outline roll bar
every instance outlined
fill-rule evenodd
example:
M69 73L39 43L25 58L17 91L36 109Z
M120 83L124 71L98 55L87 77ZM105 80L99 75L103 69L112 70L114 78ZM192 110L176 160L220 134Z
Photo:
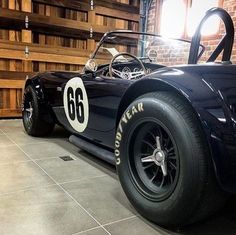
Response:
M213 8L209 10L208 10L198 26L196 31L191 41L190 51L189 55L188 64L196 64L198 60L199 56L199 49L201 37L201 31L203 26L207 19L212 16L215 15L219 16L224 23L226 31L225 35L219 43L216 48L208 59L207 62L211 62L215 61L219 54L223 51L222 61L230 61L234 39L234 27L233 22L230 15L229 16L228 12L221 8Z

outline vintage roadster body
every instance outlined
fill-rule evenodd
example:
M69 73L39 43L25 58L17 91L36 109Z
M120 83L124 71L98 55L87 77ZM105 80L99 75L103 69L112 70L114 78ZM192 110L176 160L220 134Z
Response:
M208 11L198 28L191 42L180 40L169 40L153 34L133 32L124 30L111 32L104 35L85 67L84 72L50 72L40 73L26 81L23 110L23 120L26 132L30 135L41 136L48 134L52 131L55 123L61 125L71 132L70 141L83 149L116 165L121 184L127 196L136 209L145 217L161 225L168 226L182 226L203 219L222 205L225 200L226 193L236 193L236 65L231 64L230 60L234 38L234 30L232 21L228 13L221 9L215 8ZM201 27L208 18L216 13L224 21L226 28L226 33L215 50L208 59L206 63L197 64L205 48L200 45L200 35ZM166 66L174 55L182 60L187 59L185 65ZM222 53L222 60L216 63L216 59Z

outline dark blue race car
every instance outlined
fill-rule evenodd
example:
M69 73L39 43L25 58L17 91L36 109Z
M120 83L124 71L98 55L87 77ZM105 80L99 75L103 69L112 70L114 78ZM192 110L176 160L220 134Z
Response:
M231 18L227 12L222 9L214 8L207 12L191 41L167 39L153 34L124 31L116 31L107 33L103 36L96 49L86 64L83 72L47 72L38 74L26 81L23 106L23 121L26 132L33 136L44 136L51 133L55 124L61 125L72 133L70 141L79 147L111 163L116 165L121 184L129 200L141 215L152 221L161 225L170 227L183 226L200 220L208 216L223 205L229 193L236 193L236 65L232 65L230 60L234 38L234 28ZM205 64L198 63L205 49L200 43L202 26L207 19L214 14L218 15L225 24L226 33ZM174 61L185 65L170 66ZM218 62L219 54L222 59Z

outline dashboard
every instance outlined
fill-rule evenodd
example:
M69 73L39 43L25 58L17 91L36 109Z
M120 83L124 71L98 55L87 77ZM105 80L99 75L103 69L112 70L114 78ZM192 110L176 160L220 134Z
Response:
M117 70L121 72L122 74L122 78L126 79L128 73L137 72L139 72L143 70L140 64L135 62L132 63L128 62L126 63L114 63L112 67L112 68ZM96 73L97 76L103 76L110 77L109 72L109 64L105 65L103 65L99 67ZM160 68L164 67L165 66L161 65L150 63L143 63L145 68L146 68L148 74Z

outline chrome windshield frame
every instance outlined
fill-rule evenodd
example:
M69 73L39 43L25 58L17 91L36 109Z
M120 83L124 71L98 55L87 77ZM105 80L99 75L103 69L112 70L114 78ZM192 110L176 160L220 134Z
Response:
M116 31L112 31L106 32L98 43L94 51L90 56L90 59L95 59L95 55L96 56L99 49L106 39L106 38L110 37L114 34L133 34L147 36L152 36L161 38L165 39L163 36L156 34L150 33L138 32L130 30L114 30ZM171 40L174 40L189 43L191 46L191 40L181 39L175 38L165 38ZM200 58L204 52L205 51L205 47L201 44L198 46L202 48L198 56L198 59L200 59Z

